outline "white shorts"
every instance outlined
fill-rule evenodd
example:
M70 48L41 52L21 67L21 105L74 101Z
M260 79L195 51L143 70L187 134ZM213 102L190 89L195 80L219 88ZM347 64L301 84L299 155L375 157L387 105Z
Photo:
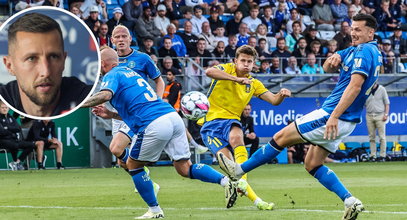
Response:
M325 110L319 109L311 112L296 120L295 123L297 129L303 140L322 147L331 153L335 153L339 145L345 137L349 136L352 133L356 126L356 123L344 121L339 119L338 122L338 137L332 140L328 140L323 138L326 127L326 123L330 116Z
M113 119L112 120L112 136L114 136L119 132L123 133L124 134L131 140L133 139L135 135L134 134L125 122L121 120Z
M136 160L153 162L158 161L163 150L167 153L170 158L175 161L183 159L189 159L191 155L188 142L184 123L180 116L175 112L171 112L156 119L149 124L144 131L141 132L134 136L130 150L130 157Z

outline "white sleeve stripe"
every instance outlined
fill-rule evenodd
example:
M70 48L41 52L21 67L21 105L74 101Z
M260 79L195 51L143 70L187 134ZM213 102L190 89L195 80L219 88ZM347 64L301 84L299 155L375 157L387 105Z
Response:
M367 76L369 76L369 74L361 70L354 70L351 74L351 75L354 74L359 74Z
M113 96L115 94L113 90L109 88L104 88L99 91L103 91L106 90L111 92Z

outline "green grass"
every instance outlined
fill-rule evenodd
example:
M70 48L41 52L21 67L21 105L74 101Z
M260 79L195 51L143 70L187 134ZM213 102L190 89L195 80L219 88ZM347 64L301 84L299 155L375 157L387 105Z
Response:
M294 219L324 219L340 219L342 215L343 203L335 195L324 188L299 165L267 165L254 170L249 176L249 181L259 196L265 200L274 202L277 206L274 211L258 211L247 198L239 198L235 207L228 210L224 208L223 189L219 185L203 183L199 181L182 178L177 175L172 167L151 167L151 176L154 181L160 184L161 188L158 198L167 219ZM138 194L133 193L134 187L129 175L120 169L87 169L28 171L0 171L0 219L129 219L142 214L146 211L146 206ZM371 163L329 164L352 193L364 202L367 212L361 214L359 219L407 219L407 162L391 162L387 163Z

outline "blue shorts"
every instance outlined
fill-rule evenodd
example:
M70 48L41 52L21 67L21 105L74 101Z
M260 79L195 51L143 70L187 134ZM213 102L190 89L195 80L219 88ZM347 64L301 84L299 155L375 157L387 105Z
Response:
M213 154L215 154L220 150L226 147L228 147L231 152L233 152L233 151L229 144L229 136L232 125L236 125L240 127L241 128L242 127L241 122L235 119L216 119L216 120L205 122L200 131L204 144L210 149Z

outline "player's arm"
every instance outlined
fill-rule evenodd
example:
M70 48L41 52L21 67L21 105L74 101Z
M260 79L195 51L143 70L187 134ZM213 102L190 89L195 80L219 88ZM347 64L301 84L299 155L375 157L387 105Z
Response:
M290 97L291 95L291 91L287 89L283 88L279 91L279 92L275 94L269 91L266 92L260 95L259 98L272 104L273 105L277 105L281 104L281 103L286 97Z
M122 119L118 113L114 112L111 111L106 108L105 105L97 105L99 106L92 107L92 113L95 114L95 115L105 119L112 119L122 120Z
M214 67L209 67L205 72L207 76L213 79L218 80L228 80L239 83L240 84L250 84L251 82L251 80L247 78L239 77L234 76L227 73Z
M338 104L330 116L326 124L326 129L324 135L324 139L326 139L330 140L331 138L334 139L338 136L338 120L339 118L345 111L354 101L359 94L360 92L366 76L361 74L355 73L356 74L352 74L350 83L349 84L346 88Z
M156 89L157 97L158 95L161 99L163 96L164 91L165 87L165 84L161 76L160 76L156 78L155 77L154 81L156 84Z
M92 96L80 107L85 108L96 106L108 101L112 98L112 92L107 90L102 90Z

